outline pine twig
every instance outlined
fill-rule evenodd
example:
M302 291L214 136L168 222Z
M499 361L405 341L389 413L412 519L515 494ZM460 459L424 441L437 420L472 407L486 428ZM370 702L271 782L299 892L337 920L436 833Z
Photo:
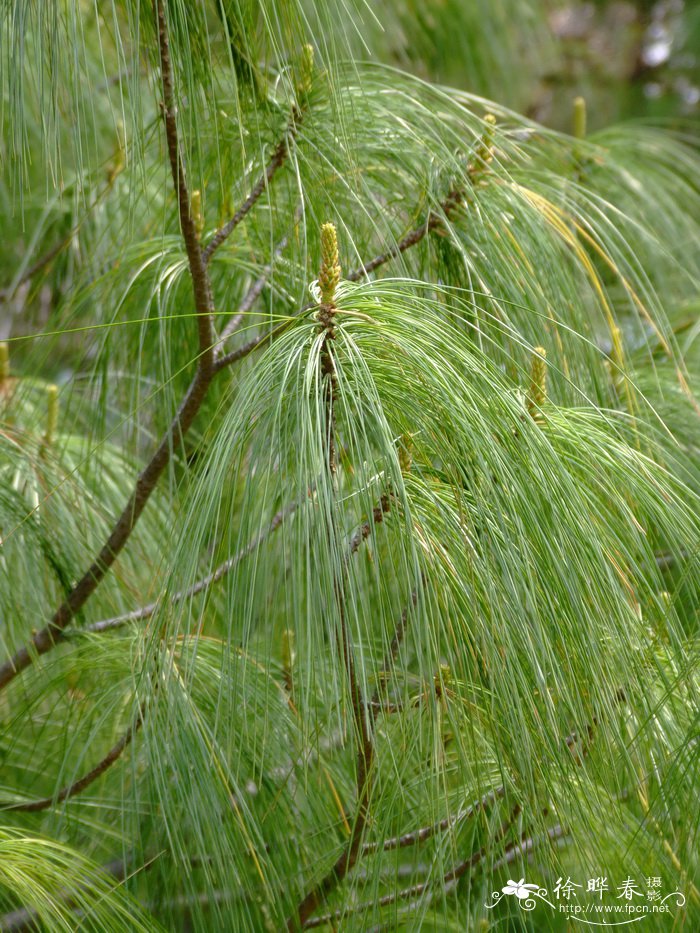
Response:
M268 528L257 535L235 554L225 560L210 573L186 589L177 592L169 599L172 605L190 599L208 589L232 571L245 557L249 555L271 534L281 525L285 518L296 510L298 503L294 502L279 510L272 519ZM65 634L101 633L119 628L131 623L148 619L155 613L161 602L160 600L155 600L139 608L118 616L98 621Z
M561 839L567 839L570 833L560 824L556 824L555 826L548 829L545 834L538 837L528 836L524 836L521 842L509 844L500 858L494 862L492 868L494 872L506 865L516 860L519 856L528 855L540 844L545 841L554 842Z
M367 824L370 794L370 777L374 756L372 725L357 675L345 604L346 566L334 579L334 595L339 616L338 645L348 681L353 719L357 736L356 777L356 809L349 840L330 870L306 894L286 923L289 932L304 927L306 922L326 896L353 868L359 856L362 837ZM318 318L324 341L319 355L325 401L325 420L326 464L331 483L335 485L336 470L335 453L335 411L336 383L335 366L329 343L334 340L335 290L340 279L340 269L336 231L332 224L325 224L321 229L322 262L319 277L321 303ZM349 554L353 554L367 535L370 527L368 521L350 541ZM387 497L373 513L373 521L381 521L390 503ZM366 524L368 532L362 536Z
M476 801L464 812L443 819L431 825L379 842L373 842L365 843L362 847L362 855L368 855L380 851L387 851L417 845L470 819L473 815L505 796L505 789L502 785L483 796L480 800Z
M506 846L504 855L492 864L492 872L514 861L520 856L524 855L528 857L535 847L546 841L552 844L566 844L570 837L565 829L557 825L548 830L543 836L523 838L523 842L519 844L513 843ZM406 916L420 906L424 908L433 900L436 895L449 893L454 886L455 882L453 882L442 891L434 891L423 897L421 901L410 903L396 914L398 916ZM367 933L381 933L395 928L395 920L390 925L382 924L371 928Z
M34 276L48 265L69 245L87 218L96 208L104 198L113 188L115 176L108 179L104 186L88 207L86 212L63 237L38 258L32 265L21 274L20 278L9 286L0 288L0 303L9 301L23 285L30 281Z
M151 459L140 474L130 498L98 555L83 576L70 591L47 625L33 635L29 643L16 651L0 668L0 691L39 657L50 651L63 639L65 629L93 594L127 542L174 451L180 445L201 407L215 373L213 339L213 301L209 278L203 259L195 224L191 214L191 203L180 153L177 127L172 66L163 0L154 0L157 18L163 92L163 111L168 152L175 189L177 193L180 223L186 249L195 302L199 343L197 370L170 425Z
M316 306L310 305L301 310L299 314L284 321L271 331L253 338L245 344L217 358L215 364L216 373L238 362L257 350L263 348L291 327L298 319L302 312L307 312Z
M66 236L52 247L37 260L19 279L13 286L0 289L0 302L7 301L15 295L20 287L31 279L38 272L52 261L70 242L79 226L79 224Z
M390 509L390 497L386 494L381 496L379 504L373 508L371 522L369 519L361 524L353 534L350 539L348 547L348 557L356 553L360 546L370 535L372 527L382 522L384 514L388 513Z
M22 907L0 916L0 933L24 933L40 929L40 914L35 908ZM155 866L158 858L152 858L137 868L133 867L127 859L116 858L100 867L102 872L121 884L131 875L140 872L146 871ZM76 920L85 914L83 909L78 907L76 897L77 893L76 889L65 889L55 894L55 900L61 903L74 913Z
M76 781L64 787L57 793L49 797L24 802L0 801L0 812L37 812L45 810L79 794L93 783L113 765L131 743L136 733L142 725L143 717L140 711L134 722L97 765Z
M192 280L199 337L199 370L211 377L213 373L214 349L213 313L214 309L211 285L206 267L206 257L201 248L181 153L177 126L173 71L166 18L163 0L155 0L163 93L163 113L168 154L173 182L177 196L180 225L187 255L190 274Z
M396 625L392 639L383 660L381 670L388 671L395 661L404 638L406 632L410 611L417 605L418 597L418 591L414 589L411 594L410 602L403 610L401 615ZM373 705L380 702L380 691L378 686L372 697L371 704Z
M265 287L271 274L275 260L279 258L289 242L290 234L286 233L281 239L274 249L270 262L266 265L259 276L247 292L236 312L228 321L219 338L219 345L216 356L220 356L222 352L222 345L231 335L237 331L245 317L250 311L254 303ZM293 227L296 227L302 214L302 206L300 205L295 212Z
M423 223L412 230L394 245L384 252L379 254L349 273L346 277L348 281L355 282L360 280L422 241L429 233L442 225L444 217L449 219L450 215L462 204L466 196L464 189L456 188L451 190L439 205L441 213L431 212Z
M351 914L363 913L374 908L388 906L402 900L420 897L435 887L435 882L426 881L386 895L376 900L368 901L353 905L347 908L341 908L321 916L308 919L302 929L309 929L328 924L334 924ZM488 855L490 846L486 845L466 859L452 867L442 878L437 886L440 891L457 881L475 867ZM510 815L502 824L492 841L493 845L502 840L514 823L520 812L520 806L516 805Z
M270 159L258 180L245 200L235 212L231 218L214 233L204 248L203 253L204 261L207 265L215 251L221 246L234 230L245 218L267 188L277 171L285 162L288 156L290 146L297 133L302 116L302 111L294 104L291 115L283 136L277 145Z

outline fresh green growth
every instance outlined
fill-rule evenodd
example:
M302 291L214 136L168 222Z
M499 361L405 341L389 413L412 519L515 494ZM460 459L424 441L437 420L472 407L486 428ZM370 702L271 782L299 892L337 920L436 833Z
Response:
M547 49L544 3L226 0L35 4L17 0L3 7L2 315L13 324L0 352L0 927L25 921L41 929L223 930L527 928L517 897L495 904L492 895L520 877L553 891L558 879L609 878L611 904L625 879L661 878L678 926L700 924L698 684L700 432L699 412L700 158L690 134L631 124L588 132L578 103L573 135L560 134L478 94L428 82L368 55L429 72L436 37L468 68L478 90L517 98L529 84L509 64L524 31L503 32L506 13ZM411 47L389 49L391 30L425 8L434 16ZM570 918L538 903L532 929L565 930Z

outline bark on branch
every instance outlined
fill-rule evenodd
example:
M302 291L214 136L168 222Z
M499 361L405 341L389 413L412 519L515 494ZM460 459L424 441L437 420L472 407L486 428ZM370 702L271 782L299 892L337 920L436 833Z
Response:
M302 112L295 104L292 109L292 113L283 137L277 145L271 157L258 180L245 200L229 220L216 231L204 248L203 253L204 262L208 263L216 250L221 246L234 230L245 218L267 188L278 169L284 164L287 158L291 144L297 134Z
M197 371L170 425L153 456L139 476L131 496L102 549L84 575L71 590L48 624L33 635L28 645L21 648L0 667L0 690L7 686L16 676L32 664L35 658L48 652L63 639L65 629L82 608L108 572L129 538L175 449L180 446L203 402L215 373L213 338L213 302L210 284L190 206L190 199L180 152L177 127L172 66L163 0L155 0L163 92L163 112L168 152L174 184L177 195L180 224L187 254L194 295L199 343Z
M251 554L261 543L281 525L285 518L296 510L299 504L295 502L276 512L268 528L257 535L235 554L216 567L216 569L186 589L176 592L169 600L172 605L192 598L208 589L227 575L247 556ZM161 604L161 600L156 600L128 613L98 621L66 634L101 633L123 627L128 624L150 618Z
M121 756L124 751L131 743L136 733L142 724L142 713L140 712L133 723L97 765L79 779L49 797L28 801L12 802L0 802L0 812L39 812L50 808L79 794L92 784L108 770Z
M420 897L434 889L443 890L447 886L453 884L475 867L488 855L491 847L487 844L468 858L457 864L446 873L439 882L426 881L384 896L376 900L368 901L346 908L342 908L318 917L307 919L302 929L309 929L328 924L335 924L349 915L363 913L375 908L388 906L398 901ZM504 821L490 844L492 845L502 840L517 818L520 812L520 807L516 805L508 818Z

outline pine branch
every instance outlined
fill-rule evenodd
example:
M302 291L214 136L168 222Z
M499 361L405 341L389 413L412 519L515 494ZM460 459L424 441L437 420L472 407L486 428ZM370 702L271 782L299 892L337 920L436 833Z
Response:
M569 838L569 832L560 823L550 828L540 837L524 836L521 843L512 843L507 846L502 857L495 861L492 866L492 871L495 872L502 867L515 861L519 856L528 855L541 843L547 841L553 842L561 839L565 839Z
M281 239L275 248L271 259L257 279L252 285L244 297L238 309L227 323L219 338L219 346L217 350L217 356L221 355L223 343L237 330L254 303L265 287L271 274L275 260L279 258L289 242L290 234L286 233ZM297 225L303 212L301 204L295 211L293 227Z
M491 865L491 875L502 867L515 861L521 855L529 856L535 847L546 841L564 844L571 838L566 831L559 824L548 830L542 837L523 837L523 842L519 844L513 843L506 846L505 854ZM443 890L434 890L426 895L420 900L409 904L396 914L398 916L406 916L419 907L425 908L436 896L449 894L454 887L454 881ZM395 921L391 921L391 925L380 924L367 933L379 933L383 931L395 929Z
M501 784L474 803L463 813L451 817L447 817L431 825L379 842L370 842L363 844L361 853L363 856L372 854L379 850L387 851L419 844L439 833L444 832L467 820L477 812L505 796L505 785ZM587 755L599 721L595 716L590 724L586 725L587 742L583 743L580 756L576 751L576 747L579 743L579 735L574 731L565 737L565 744L572 753L574 761L577 765L582 766L583 760ZM408 611L406 608L402 616L402 622L396 632L402 631ZM625 694L620 690L616 698L621 702ZM378 691L371 702L373 709L378 697Z
M235 349L224 355L217 357L214 368L216 373L245 358L256 350L266 346L292 326L302 314L316 307L315 305L307 305L298 314L284 321L271 331L265 334L257 336L241 347Z
M108 193L113 189L116 174L109 177L103 188L88 207L86 213L73 226L66 235L51 247L43 254L22 274L18 280L11 285L0 289L0 303L8 301L15 295L20 287L29 281L39 272L43 269L70 244L87 218L97 207Z
M283 136L277 145L263 172L247 197L230 219L215 232L203 250L204 263L208 264L215 251L221 246L234 230L245 218L267 188L277 171L285 162L288 156L291 143L296 136L303 113L297 106L293 105L291 115Z
M347 281L356 282L366 277L378 268L399 256L422 241L429 233L442 225L445 219L449 219L451 215L467 198L465 189L459 187L451 190L439 206L440 212L431 212L423 223L409 232L397 243L388 250L379 254L349 273L346 277Z
M40 914L35 908L21 907L0 917L0 932L5 933L23 933L40 929ZM146 871L155 866L157 860L154 856L136 869L128 860L117 858L101 866L101 871L112 878L118 883L124 882L129 876L138 872ZM84 910L78 906L76 889L65 889L55 894L55 900L61 903L75 914L76 920L84 915Z
M372 527L382 522L384 514L388 513L390 509L390 497L387 495L382 495L378 505L374 507L372 514L372 519L362 523L353 534L350 539L348 549L348 557L355 553L363 542L369 537Z
M348 681L355 732L358 737L356 763L356 807L350 837L343 851L327 874L308 891L287 923L288 931L303 928L307 920L331 890L337 886L354 866L359 856L362 837L368 820L370 792L370 775L374 757L374 746L371 721L356 671L352 642L346 614L345 598L346 567L334 578L334 594L339 617L339 626L337 632L338 645ZM340 279L340 270L336 232L332 224L325 224L321 230L322 260L319 281L322 302L318 317L323 339L320 355L320 363L325 401L325 420L326 464L331 484L335 487L336 468L335 455L335 416L336 382L335 366L330 346L335 337L335 290ZM360 544L369 534L370 525L367 521L350 541L349 554L355 553ZM384 513L389 507L388 497L384 497L381 504L373 513L373 521L382 521Z
M19 279L13 286L0 289L0 302L6 302L15 295L18 289L32 278L38 272L47 265L69 244L79 225L76 225L64 238L53 246L34 263Z
M418 590L412 590L410 602L404 609L398 621L390 644L383 660L381 670L384 672L390 670L395 661L404 638L406 632L410 610L414 608L417 604L418 596ZM371 702L372 706L380 702L380 691L378 686L373 695Z
M165 14L162 0L154 0L156 6L164 102L163 108L167 145L173 179L178 198L180 223L194 291L199 341L197 370L172 422L151 459L139 476L131 496L102 549L84 575L71 590L48 624L33 635L28 645L22 647L0 667L0 691L40 656L48 652L63 639L66 627L82 608L108 572L128 540L175 449L180 446L203 402L215 373L212 324L213 302L208 274L203 260L196 229L190 210L190 199L180 155L175 109L173 76Z
M121 756L124 751L131 743L143 720L140 712L134 722L98 764L82 777L71 784L64 787L57 793L49 797L26 802L0 802L0 812L39 812L50 808L79 794L92 784L108 770Z
M190 599L208 589L227 575L247 556L251 554L261 543L281 525L284 519L296 510L298 503L294 502L281 509L276 513L267 529L256 536L235 554L217 566L215 570L184 590L179 591L170 598L171 605ZM74 634L79 635L86 633L101 633L123 627L128 624L150 618L161 604L161 600L156 600L128 613L95 622L79 629L66 632L67 637Z
M474 803L464 812L444 819L429 826L398 836L387 839L382 842L375 842L365 843L362 847L362 856L372 854L380 850L387 851L419 844L468 820L475 814L504 796L505 788L501 785Z
M444 220L449 218L456 209L468 199L466 190L460 186L451 190L440 204L440 213L431 212L423 223L408 233L396 244L388 250L363 263L345 277L346 281L357 282L422 241L427 234L441 226ZM305 314L318 306L310 303L297 310L290 319L271 332L254 338L242 347L217 357L215 367L217 372L237 362L257 350L264 347ZM468 171L469 176L475 179L483 172L483 166L481 162L469 164Z
M438 883L428 881L417 884L374 900L360 903L347 908L341 908L321 916L308 919L302 929L309 929L328 924L334 924L348 916L366 912L377 907L385 907L402 900L419 897L435 888L441 890L457 881L480 863L489 853L490 847L486 844L478 851L449 870ZM492 844L501 841L510 829L520 813L520 806L516 805L508 818L504 821L493 839Z
M177 195L180 225L187 255L190 274L192 280L199 335L199 370L211 378L213 372L214 350L213 311L214 307L211 286L206 267L206 257L202 250L191 206L191 201L181 154L177 125L173 72L167 25L163 0L155 0L163 92L163 112L167 147L174 187Z

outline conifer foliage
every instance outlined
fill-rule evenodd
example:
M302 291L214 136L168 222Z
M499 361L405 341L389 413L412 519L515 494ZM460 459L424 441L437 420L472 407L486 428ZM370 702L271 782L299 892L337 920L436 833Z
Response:
M399 0L369 5L360 0L112 0L103 4L9 0L2 7L3 130L0 406L0 930L89 930L525 929L528 891L591 878L661 878L678 922L698 923L699 711L700 347L700 157L690 134L631 124L588 133L584 100L572 105L572 134L554 132L483 96L427 82L389 64L387 28L405 15ZM523 105L528 77L512 86L513 36L493 37L505 9L543 59L551 53L540 2L433 5L460 33L472 88ZM537 904L537 929L566 930L567 916Z

